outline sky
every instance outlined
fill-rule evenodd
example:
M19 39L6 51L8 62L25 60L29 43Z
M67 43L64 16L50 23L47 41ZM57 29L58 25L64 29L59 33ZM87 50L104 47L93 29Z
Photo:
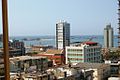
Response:
M8 0L8 13L9 31L9 35L12 36L28 36L43 35L41 36L48 35L55 35L56 22L61 21L59 20L64 20L70 23L71 35L103 35L103 30L107 24L111 24L114 29L114 34L117 34L118 32L117 28L118 26L118 19L117 21L118 15L117 16L118 10L117 12L118 5L116 4L118 4L117 0ZM0 7L0 33L2 33L2 17L1 6ZM1 1L0 4L1 5Z

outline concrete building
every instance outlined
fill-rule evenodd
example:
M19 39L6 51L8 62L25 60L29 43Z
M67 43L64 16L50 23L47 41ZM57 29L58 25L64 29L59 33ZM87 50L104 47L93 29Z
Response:
M35 52L43 52L47 50L48 49L50 49L54 47L52 46L31 46L32 51Z
M17 40L10 40L9 43L9 47L12 48L21 50L21 56L24 55L25 55L25 47L24 42Z
M104 47L106 48L110 48L114 46L113 39L114 41L113 27L112 29L111 25L107 25L105 29L104 27Z
M46 57L34 56L20 56L18 57L14 57L10 58L10 64L11 62L10 67L10 72L16 73L17 71L19 74L19 70L21 72L28 72L26 73L37 71L41 72L47 70L48 68L48 61Z
M68 67L68 65L65 65L61 66L48 69L47 72L49 74L54 74L53 77L54 75L54 79L51 80L93 80L93 70L84 70L80 68L73 67L72 69L72 67ZM51 76L53 75L51 75L49 75Z
M4 80L4 70L5 72L4 67L4 59L1 59L0 57L0 80Z
M120 77L109 77L108 80L120 80Z
M70 45L72 46L67 46L66 49L66 64L71 63L87 62L94 63L100 63L101 61L101 45L95 42L88 41L86 42L79 43L75 44L77 43Z
M19 56L23 55L21 51L21 49L11 48L9 48L9 57L12 57ZM0 58L4 58L3 57L4 52L3 54L3 48L0 48Z
M92 80L108 80L108 77L110 77L110 65L109 64L103 64L103 63L79 63L71 66L72 68L80 68L80 69L84 69L84 70L93 70L93 79ZM86 74L85 75L86 75ZM89 80L89 79L88 79ZM91 80L91 79L90 80Z
M4 47L3 46L3 36L4 35L0 34L0 48Z
M115 61L111 60L113 61L109 60L107 60L106 59L105 64L109 64L110 66L111 76L114 77L119 77L120 75L120 61Z
M22 80L20 79L25 80L49 80L47 79L43 79L48 76L43 74L45 73L45 72L48 68L48 61L46 57L34 56L18 56L20 57L15 57L9 58L10 62L10 80ZM2 59L0 59L0 80L5 80L4 77L4 60ZM37 78L39 77L40 79ZM34 79L31 79L32 78Z
M64 21L61 21L57 23L56 26L56 45L57 49L63 49L66 47L64 46L69 46L70 44L70 24Z
M3 36L4 35L0 34L0 42L3 42Z
M52 49L48 49L46 52L37 54L36 56L45 56L52 61L53 61L53 65L62 65L64 63L64 59L63 50Z

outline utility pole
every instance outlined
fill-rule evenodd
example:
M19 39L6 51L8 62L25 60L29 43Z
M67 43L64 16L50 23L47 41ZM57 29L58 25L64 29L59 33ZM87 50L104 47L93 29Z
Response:
M10 80L10 75L9 62L9 52L8 39L8 20L7 7L7 0L2 0L2 15L3 29L3 43L4 53L3 57L4 55L4 62L5 76L5 80Z

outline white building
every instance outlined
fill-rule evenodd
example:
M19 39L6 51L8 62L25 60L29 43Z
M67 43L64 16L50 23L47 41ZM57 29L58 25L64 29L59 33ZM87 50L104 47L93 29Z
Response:
M101 62L101 45L97 44L99 43L93 42L88 41L86 42L78 43L78 46L77 44L69 46L66 47L66 64L69 63L75 63L84 62L99 63Z
M70 44L70 24L64 21L61 21L57 23L56 26L56 45L57 49L63 49L66 47L64 46L69 46Z
M120 77L109 77L108 80L120 80Z

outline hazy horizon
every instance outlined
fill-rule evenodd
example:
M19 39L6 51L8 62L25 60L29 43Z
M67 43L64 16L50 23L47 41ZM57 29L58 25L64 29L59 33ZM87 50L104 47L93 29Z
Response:
M118 10L118 4L117 0L94 0L90 1L86 0L51 0L53 1L47 0L35 0L37 1L29 0L8 0L8 8L9 22L9 35L12 36L23 36L32 35L30 36L37 35L55 35L55 26L57 21L62 20L66 20L69 24L70 22L71 31L71 35L103 35L103 30L107 24L111 23L111 24L114 29L114 33L117 34L118 32L117 28L118 26L118 22L117 18L118 18L117 12L118 14L117 8ZM0 33L2 33L2 14L0 10L0 16L1 14L0 21ZM1 5L1 1L0 4ZM0 7L1 10L1 6Z

